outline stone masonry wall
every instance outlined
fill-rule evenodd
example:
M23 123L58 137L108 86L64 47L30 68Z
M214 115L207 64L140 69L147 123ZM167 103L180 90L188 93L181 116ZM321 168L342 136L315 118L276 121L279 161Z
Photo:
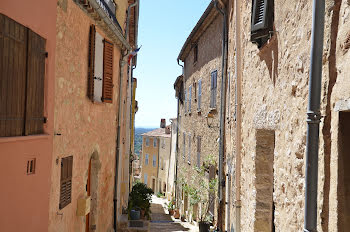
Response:
M242 215L241 219L242 231L254 231L255 215L258 208L257 203L259 192L256 186L256 160L257 156L256 145L256 130L261 129L275 131L275 142L273 168L274 173L273 184L274 191L273 198L275 209L273 222L277 231L302 231L304 222L305 164L306 129L306 118L310 61L312 13L312 1L295 0L291 1L276 1L274 10L275 18L274 24L275 30L274 35L266 45L259 50L250 40L251 0L243 0L242 5L242 50L243 54L242 101L242 174L241 178L242 188ZM322 87L321 115L326 116L321 120L320 129L318 204L318 231L339 231L338 210L339 210L338 197L338 141L339 111L350 110L346 100L350 99L349 62L349 53L350 9L348 1L335 1L327 0L326 5ZM235 24L234 13L230 20L229 70L234 70L235 62L234 57L235 51L234 30ZM228 159L234 160L234 148L227 149ZM226 141L234 141L234 130L232 132ZM231 107L234 96L235 91L231 91ZM231 214L230 224L233 224L235 215ZM234 193L235 189L233 184L231 198L234 199ZM232 88L236 85L233 81Z
M202 165L207 156L213 156L217 160L219 148L219 119L220 105L221 83L221 60L222 16L218 15L200 37L198 41L198 60L194 65L193 60L193 48L185 60L185 69L184 86L187 94L189 86L192 86L192 90L191 113L185 113L185 104L180 104L179 111L179 139L178 144L179 148L178 153L178 180L182 180L189 184L195 184L197 172L195 170L197 163L197 136L201 136L201 153L200 157ZM217 78L216 112L213 114L213 118L207 118L210 108L210 103L211 71L218 70ZM200 78L202 82L201 110L197 113L198 100L197 102L198 86L198 81ZM185 134L185 156L183 156L183 146L184 132ZM190 159L188 158L189 150L189 139L191 140ZM185 214L184 209L184 198L182 202L181 211ZM190 217L192 209L188 208L188 216Z
M57 8L57 35L56 58L56 82L55 86L56 92L55 98L54 147L52 163L52 169L49 220L49 231L85 231L85 217L77 216L77 200L87 195L86 189L89 160L92 159L92 184L91 188L92 196L90 226L96 225L96 231L113 231L113 204L115 169L117 120L119 97L119 80L120 72L119 68L120 52L119 47L114 46L114 56L113 73L114 95L112 104L102 103L93 103L87 96L88 45L90 25L96 23L72 1L61 0ZM72 199L70 204L59 211L60 173L60 158L73 155ZM100 28L95 29L105 38L109 39ZM118 200L122 201L126 196L121 196ZM126 77L122 86L126 87ZM126 135L122 132L122 142Z

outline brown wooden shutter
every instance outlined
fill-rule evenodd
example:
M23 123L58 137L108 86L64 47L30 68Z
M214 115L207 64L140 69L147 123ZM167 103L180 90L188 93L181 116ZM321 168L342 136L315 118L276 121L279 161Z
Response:
M113 45L110 41L104 40L104 51L103 72L103 86L102 97L102 101L108 103L112 103L113 97Z
M94 74L95 56L95 40L96 32L95 25L91 25L90 28L89 39L89 43L88 62L88 92L87 94L89 98L93 101L94 97Z
M59 209L63 208L71 202L72 179L73 157L73 155L68 157L62 158L61 163L61 171L60 190L60 194Z
M26 66L27 48L27 33L28 29L2 14L0 14L0 136L19 136L23 135L24 125L25 103Z
M46 53L45 48L46 40L30 30L28 30L28 38L27 71L27 82L26 86L27 92L26 96L25 135L39 134L43 133L44 115L44 91L45 69L45 65Z

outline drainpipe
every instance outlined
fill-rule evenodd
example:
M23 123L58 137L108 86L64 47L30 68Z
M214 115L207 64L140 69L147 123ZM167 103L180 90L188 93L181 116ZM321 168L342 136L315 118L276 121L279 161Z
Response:
M236 103L236 159L235 164L236 162L235 173L236 196L235 203L235 232L241 232L241 127L242 121L241 116L241 89L242 83L241 85L242 77L242 58L241 35L241 0L235 0L235 30L236 58L235 63L236 95L235 97Z
M320 111L320 105L322 78L322 65L323 49L324 31L325 9L325 0L313 0L312 40L311 49L310 71L309 88L309 93L307 117L307 133L306 156L305 199L304 232L317 232L317 196L318 174L318 160L319 138L319 125L321 116Z
M178 192L177 183L178 183L177 179L178 169L178 149L179 131L179 108L180 100L178 97L177 104L177 120L176 131L177 129L176 136L176 155L175 153L176 159L175 177L175 191L176 207L178 207ZM182 67L182 72L183 78L184 80L184 65L181 65L180 62L179 57L177 60L178 65Z
M214 3L217 10L222 14L223 18L222 46L222 73L221 90L221 94L220 125L220 133L219 156L219 175L218 180L219 178L218 191L219 198L218 217L218 231L223 231L223 216L224 212L223 189L225 186L225 178L223 166L224 159L225 139L225 115L226 99L227 77L227 52L228 48L227 43L228 43L227 22L227 17L225 5L220 1L220 6L221 4L222 10L218 5L218 1L216 0Z
M138 5L139 4L139 0L136 0L136 2L128 6L127 15L127 19L125 33L124 37L127 38L128 38L129 25L130 21L130 12L131 8L132 8Z

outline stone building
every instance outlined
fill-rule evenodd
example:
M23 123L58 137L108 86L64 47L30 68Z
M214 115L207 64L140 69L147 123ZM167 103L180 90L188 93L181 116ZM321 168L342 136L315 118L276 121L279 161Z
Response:
M182 186L187 185L196 185L196 177L197 173L196 168L200 168L207 159L213 157L216 164L219 150L219 120L221 85L221 68L222 48L221 44L222 32L222 18L214 6L213 0L207 8L193 29L182 48L178 57L178 61L182 61L184 65L183 70L183 75L177 78L174 85L178 102L178 129L177 166L177 193L178 201L181 213L187 215L189 220L194 214L193 220L201 209L201 205L194 205L190 204L190 198L187 192L182 190ZM217 166L218 165L214 165L208 174L208 179L215 178ZM213 203L210 207L210 211L212 215L217 215L213 207L217 207Z
M0 5L0 161L1 165L0 172L0 202L1 208L0 217L1 231L12 232L22 231L35 232L44 232L48 230L49 218L48 212L49 208L49 203L51 164L54 135L54 115L56 40L56 13L57 1L37 0L33 1L11 0L1 0Z
M141 166L141 179L142 183L144 183L154 191L154 193L167 193L167 185L168 173L170 154L171 144L171 140L170 127L165 125L165 119L162 118L161 127L146 133L142 134L143 140L142 149L142 153L140 158Z
M170 157L169 159L168 170L167 187L166 196L169 201L174 197L175 189L175 183L176 163L176 154L177 134L177 120L176 118L172 118L171 120L170 118L171 126L170 124L171 138Z
M229 40L228 73L236 73L241 71L235 69L236 60L241 61L242 84L238 86L235 78L228 79L227 91L230 104L226 106L227 117L226 126L226 168L230 181L226 186L230 186L226 200L229 204L227 223L227 230L231 231L235 226L236 186L236 178L240 178L241 220L241 231L302 231L304 222L305 188L305 157L308 97L309 93L308 82L310 71L310 61L312 18L312 1L295 0L291 1L265 1L267 5L261 16L262 20L266 19L265 27L260 28L256 26L259 21L255 21L254 3L259 1L242 0L237 16L233 0L226 7L228 16ZM349 1L326 1L321 104L320 144L319 149L317 231L349 231L350 197L348 189L349 172L346 166L349 162L347 145L350 117L349 111L350 85L349 76L350 62L348 49L350 48L350 8ZM237 127L236 120L237 113L235 109L236 104L241 105L241 138L242 148L240 152L242 161L240 167L236 166L235 136ZM241 88L241 102L235 102L237 88ZM241 176L236 176L238 168L241 169ZM241 44L237 46L237 35ZM240 30L236 30L237 23Z
M130 137L131 133L130 129L132 106L132 76L131 67L136 63L134 58L129 64L127 54L137 47L138 4L127 12L128 6L138 1L114 0L59 0L57 6L57 21L56 66L54 122L54 132L52 163L49 220L48 231L116 231L122 212L127 206L129 187Z

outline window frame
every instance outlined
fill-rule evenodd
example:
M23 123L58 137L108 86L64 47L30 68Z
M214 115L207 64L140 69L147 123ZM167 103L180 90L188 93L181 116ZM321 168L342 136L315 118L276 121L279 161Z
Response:
M149 154L146 153L145 156L145 165L149 165Z
M213 70L210 75L211 82L210 97L210 108L212 109L216 109L217 105L216 103L217 93L217 80L218 72L217 70Z

